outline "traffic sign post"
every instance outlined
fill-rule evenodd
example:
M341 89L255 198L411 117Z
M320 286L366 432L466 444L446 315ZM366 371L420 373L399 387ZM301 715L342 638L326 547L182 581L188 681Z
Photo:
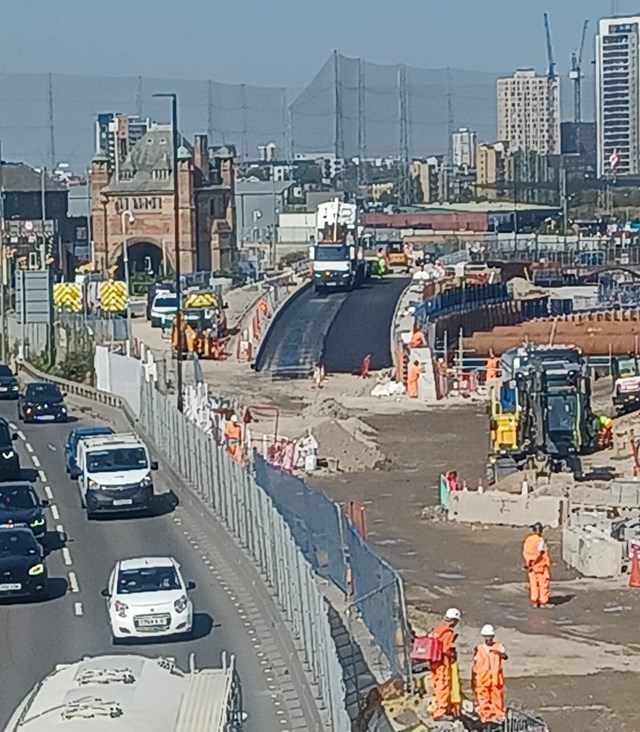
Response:
M36 271L25 271L17 270L15 281L15 304L17 320L21 327L22 357L26 359L27 351L26 326L30 325L43 324L47 326L47 348L50 363L52 362L54 351L54 332L53 279L50 270Z

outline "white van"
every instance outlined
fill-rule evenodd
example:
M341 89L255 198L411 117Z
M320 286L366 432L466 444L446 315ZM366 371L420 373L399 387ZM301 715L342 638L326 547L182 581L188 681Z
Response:
M151 471L157 469L157 463L151 460L146 446L137 435L132 433L100 436L81 440L78 445L77 461L80 474L78 481L82 505L90 519L97 514L107 512L142 511L150 509L153 503L154 491Z

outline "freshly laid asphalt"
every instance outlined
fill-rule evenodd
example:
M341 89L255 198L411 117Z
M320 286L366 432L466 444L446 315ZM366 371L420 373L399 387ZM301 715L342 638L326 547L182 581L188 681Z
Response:
M77 422L65 425L25 425L17 421L15 403L0 402L0 415L15 424L21 438L16 443L22 462L24 477L32 479L40 497L52 499L53 507L47 510L50 533L49 573L52 578L52 598L43 602L17 601L0 603L0 657L3 661L0 684L0 731L7 723L14 709L33 686L59 663L73 662L87 655L125 653L174 657L181 667L188 668L188 655L194 652L198 668L219 666L222 650L235 654L242 683L244 706L249 716L245 730L265 730L322 729L298 661L287 641L287 634L277 610L242 552L237 549L222 526L212 519L184 489L178 507L171 491L176 482L171 472L162 468L155 475L156 491L163 492L153 516L116 518L88 521L80 505L77 484L66 475L62 449L71 428L99 423L94 416L75 410ZM194 634L186 640L156 641L113 647L104 601L100 594L117 559L146 555L173 555L181 565L186 581L195 580L196 588L191 595L195 612ZM66 548L57 539L57 531L67 538Z
M318 296L311 287L296 296L279 314L268 334L256 363L256 370L270 372L275 376L308 376L316 362L322 361L328 373L350 373L358 370L364 357L369 354L372 358L371 369L388 368L392 363L390 338L393 316L400 296L409 283L409 279L404 277L389 277L381 280L371 279L360 288L351 292L332 292Z

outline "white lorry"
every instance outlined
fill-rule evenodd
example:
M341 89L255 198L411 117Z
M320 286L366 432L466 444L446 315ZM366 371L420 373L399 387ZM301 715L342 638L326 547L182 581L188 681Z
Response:
M367 265L361 237L362 231L359 220L358 209L355 204L344 203L337 199L319 205L316 216L316 241L309 251L313 280L316 292L320 293L332 289L351 290L360 286L365 278Z
M82 505L86 510L88 518L93 518L98 513L132 511L146 511L152 507L154 495L152 471L157 469L157 463L151 460L146 445L133 433L106 435L79 440L77 462L79 473L78 482Z
M183 672L172 659L127 655L87 657L75 663L59 665L33 688L15 710L4 732L128 732L132 730L160 732L241 732L247 715L243 712L240 681L236 671L234 657L223 653L221 668L197 670L191 655L189 672Z

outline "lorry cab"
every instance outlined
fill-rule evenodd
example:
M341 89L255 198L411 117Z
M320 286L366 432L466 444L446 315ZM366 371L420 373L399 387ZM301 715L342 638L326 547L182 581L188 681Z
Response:
M151 461L147 447L134 433L108 435L85 439L79 441L77 462L80 475L78 479L82 505L86 510L89 518L101 513L139 511L146 511L152 507L154 490L151 471L157 469L157 463Z
M629 354L625 356L616 356L611 359L612 392L612 400L615 408L620 414L640 406L640 356Z

